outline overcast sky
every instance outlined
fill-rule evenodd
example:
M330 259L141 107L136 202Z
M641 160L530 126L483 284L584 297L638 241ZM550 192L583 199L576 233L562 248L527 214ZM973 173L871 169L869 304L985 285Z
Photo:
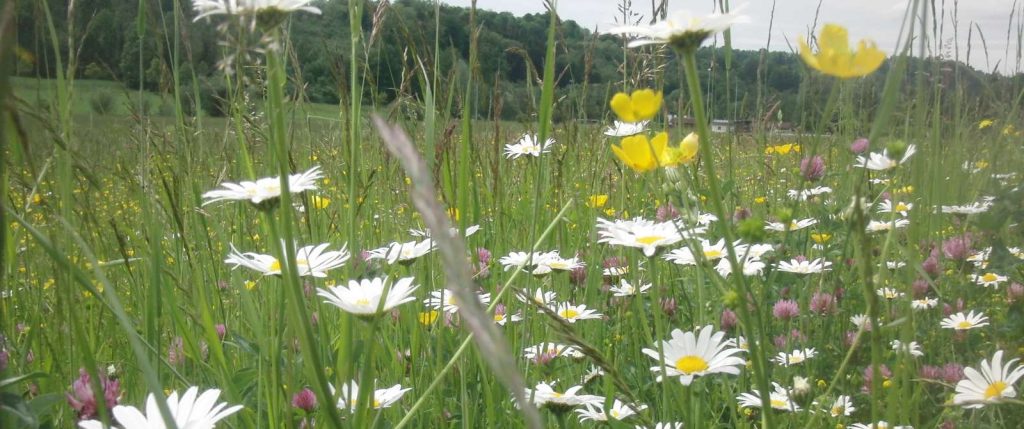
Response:
M997 67L1002 74L1024 71L1024 63L1018 62L1017 28L1024 14L1024 0L1018 0L1014 10L1014 0L960 0L958 6L958 32L956 39L960 60L965 61L967 56L969 27L974 29L970 39L970 65L981 70L990 71ZM795 48L798 36L807 34L814 22L819 0L777 0L768 42L773 0L751 0L743 11L751 18L751 22L733 27L733 44L738 49L758 49L767 47L772 50L788 51ZM822 0L818 14L818 28L825 22L841 24L848 28L852 39L871 38L885 51L892 53L895 49L906 7L907 0ZM621 0L558 0L558 12L561 18L574 20L582 26L600 31L614 26ZM543 0L477 0L477 8L511 12L517 15L544 12ZM954 59L953 0L935 0L936 7L946 4L941 50L937 53L932 42L932 55L940 54L949 59ZM697 14L709 14L717 0L669 0L669 12L686 8ZM651 0L633 0L633 10L648 18L651 14ZM472 0L441 0L450 5L468 6ZM988 54L987 62L978 28L984 37ZM1007 43L1007 32L1014 14L1010 38ZM732 0L733 6L742 4L744 0Z

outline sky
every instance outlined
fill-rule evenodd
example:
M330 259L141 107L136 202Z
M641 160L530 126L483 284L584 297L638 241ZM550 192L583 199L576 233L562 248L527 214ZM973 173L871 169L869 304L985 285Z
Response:
M873 39L879 48L889 53L895 52L907 5L907 0L752 0L747 3L742 13L751 17L751 22L732 27L734 48L755 50L767 47L774 51L795 51L798 37L808 35L817 15L818 29L825 23L837 23L848 28L852 40ZM957 33L954 39L953 24L954 0L935 0L936 8L945 5L940 47L931 41L929 56L941 55L945 58L955 59L958 47L960 61L966 62L970 35L970 66L983 71L998 70L1001 74L1024 72L1024 62L1017 59L1020 46L1017 42L1018 27L1024 31L1021 21L1024 17L1024 0L984 0L961 0L957 2ZM575 21L583 27L603 31L615 25L621 0L558 0L557 8L560 18ZM477 0L477 8L519 14L544 12L544 0ZM669 14L676 10L688 9L696 15L710 14L716 0L669 0ZM633 0L632 9L644 17L644 23L649 22L651 0ZM472 0L440 0L450 5L468 6ZM979 32L979 27L987 48L987 59ZM744 0L731 0L734 6L742 4ZM770 19L774 2L774 20Z

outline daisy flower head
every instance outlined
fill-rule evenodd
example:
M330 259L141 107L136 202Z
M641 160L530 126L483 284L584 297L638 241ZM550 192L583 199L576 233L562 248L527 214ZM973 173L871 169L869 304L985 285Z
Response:
M703 259L709 261L717 260L727 256L727 251L724 239L720 239L719 241L713 244L707 240L701 240L700 245L700 251L703 255ZM683 248L675 249L669 252L665 255L665 259L680 265L697 265L697 259L692 251L688 246Z
M913 203L899 202L893 203L890 199L886 199L877 205L877 213L890 213L894 212L898 213L902 216L907 216L909 211L913 208Z
M623 137L635 135L644 132L646 129L649 121L645 120L633 123L616 120L612 126L610 126L603 131L604 135L614 137Z
M556 357L566 357L574 359L579 359L585 356L577 346L554 343L542 343L536 345L524 348L523 354L525 358L534 361L547 361Z
M993 287L998 288L1002 283L1007 281L1008 277L1004 276L991 272L986 272L985 274L979 275L975 274L971 276L972 280L977 284L984 287Z
M828 410L830 415L835 418L843 416L851 416L856 409L853 404L851 397L847 395L840 395Z
M575 269L584 267L585 263L575 256L570 258L562 258L557 252L553 252L553 254L541 259L538 263L538 269L543 265L542 271L550 272L551 271L571 271Z
M893 351L899 353L906 353L911 355L915 357L919 357L924 355L919 344L915 341L904 343L898 340L893 340L889 343Z
M220 201L248 201L259 208L270 208L276 203L281 194L281 177L269 177L259 179L255 181L244 181L237 183L225 182L220 184L221 188L209 191L201 195L204 200L203 206ZM317 189L316 181L323 177L319 166L315 166L305 172L289 176L289 192L294 194Z
M788 226L786 224L779 222L768 222L765 227L766 230L778 232L793 231L800 230L816 224L819 222L815 219L809 217L808 219L792 220Z
M389 277L368 279L350 280L348 286L337 286L318 289L318 295L326 299L325 303L333 305L349 313L359 316L370 316L389 311L401 304L415 300L412 294L419 286L412 284L414 278L408 277L402 278L389 285ZM387 296L383 298L384 290L388 289Z
M790 189L792 190L787 191L787 196L792 199L803 201L806 201L820 195L828 194L833 192L832 188L825 186L819 186L801 190Z
M650 25L638 26L620 26L609 29L607 33L616 34L628 34L640 36L628 43L629 48L653 44L666 44L679 51L691 52L697 49L707 38L727 30L734 24L749 22L749 17L739 14L746 5L744 4L727 13L715 13L705 16L696 16L688 11L677 11L670 14L668 18Z
M585 304L575 305L568 303L559 303L551 310L568 323L574 323L580 320L598 319L604 316L592 309L588 309Z
M404 394L413 388L404 388L399 384L387 388L374 390L372 397L372 408L376 410L390 407L396 403ZM357 406L356 402L359 397L359 390L360 388L355 380L352 380L342 386L337 404L337 408L342 409L348 409L352 412L355 412ZM332 396L336 394L335 386L331 385L330 388Z
M647 405L629 405L617 399L615 399L610 409L606 411L602 409L602 404L584 404L585 408L576 409L575 411L578 415L581 423L588 420L597 421L622 420L635 415L638 412L647 409Z
M992 204L988 202L974 202L966 205L950 205L948 206L944 205L939 208L942 213L966 215L983 213L988 211L992 206Z
M434 291L430 292L430 297L423 300L424 304L432 309L444 311L445 313L452 314L458 313L459 305L456 299L456 296L452 290L448 289L442 290ZM479 301L483 306L487 306L490 302L490 293L476 294Z
M882 288L876 289L876 293L878 296L888 300L893 300L905 296L906 293L900 292L893 288L884 287Z
M999 349L993 356L991 362L983 359L978 370L969 366L963 370L965 378L958 382L955 389L956 393L953 400L954 404L963 406L967 408L981 408L988 404L998 403L1005 399L1015 398L1018 394L1013 386L1024 374L1024 367L1014 365L1019 359L1012 359L1005 364L1002 363L1003 351Z
M195 21L208 16L221 14L232 15L256 15L266 13L281 13L285 14L297 11L303 11L315 14L322 13L319 9L309 4L314 0L193 0L193 9L197 14Z
M910 223L910 221L905 219L896 219L890 222L888 221L877 221L873 220L869 222L865 229L870 233L889 231L889 230L906 228Z
M345 246L335 251L326 251L329 242L314 246L305 246L297 249L295 263L300 277L311 276L321 278L326 277L326 271L343 266L350 256ZM230 252L224 262L233 265L233 269L241 266L261 273L265 275L281 275L282 265L278 259L270 255L261 254L250 252L240 252L232 243Z
M980 311L976 313L972 310L966 316L963 312L959 312L943 319L940 323L941 328L953 329L959 331L972 329L989 325L988 318Z
M640 218L635 218L631 220L617 220L611 221L599 217L597 223L599 243L604 243L628 247L640 248L646 257L652 257L660 247L670 246L684 239L684 235L688 236L696 230L683 231L675 224L671 222L654 222Z
M824 260L823 258L818 258L813 260L806 260L794 259L790 261L780 261L777 267L778 271L800 274L805 274L820 273L826 271L830 271L832 263Z
M538 136L531 134L525 134L515 143L505 145L505 157L511 159L515 159L521 156L528 156L539 157L542 153L546 153L550 152L550 147L556 142L551 138L546 139L542 145L539 141Z
M807 348L802 350L798 349L790 353L780 352L773 360L780 365L786 367L801 364L806 360L812 358L818 354L814 348Z
M390 265L397 263L405 265L409 264L416 259L429 253L435 249L435 245L432 239L428 238L420 241L413 241L402 243L394 242L380 248L374 249L369 251L369 259L383 259Z
M938 305L938 300L934 298L928 297L922 298L911 301L911 305L913 309L918 310L924 310L934 308Z
M744 276L758 276L762 274L766 264L758 258L752 256L748 256L737 261ZM731 262L727 259L723 258L716 264L715 269L722 277L728 277L734 271Z
M641 351L661 364L650 368L653 372L658 374L657 381L662 382L665 376L678 378L683 385L690 385L695 377L719 373L738 375L745 362L743 358L735 355L744 351L735 347L735 340L725 340L725 332L719 331L713 333L712 325L707 325L698 332L686 332L676 329L671 332L671 340L660 342L664 355L659 354L657 345L652 349L646 348Z
M556 293L552 291L545 291L541 288L537 288L532 296L516 291L516 296L520 301L525 303L530 302L534 303L535 305L547 307L555 302L556 298Z
M871 170L880 171L891 169L899 166L907 162L912 155L916 152L916 146L911 144L907 146L902 156L898 159L891 158L887 148L882 153L872 152L867 157L861 156L857 156L855 167L866 168Z
M533 389L525 388L525 395L528 399L532 398L534 404L538 406L546 406L558 409L566 409L587 404L592 404L598 406L604 402L604 398L600 396L594 395L578 394L583 386L574 386L569 388L563 392L556 391L550 383L541 382Z
M509 314L507 309L504 304L497 304L495 307L493 317L494 322L500 326L504 326L510 322L517 322L522 321L522 317L518 313L514 314Z
M180 428L214 428L218 422L242 409L241 405L230 406L226 403L217 401L221 391L217 389L206 390L200 393L198 387L193 386L186 390L180 398L177 391L172 392L166 399L166 404L170 411L176 426ZM140 429L165 428L165 422L159 410L156 397L150 393L147 398L145 413L139 409L131 406L117 405L112 410L113 417L124 429ZM83 429L103 429L108 427L98 420L86 420L79 422L78 426Z
M624 279L620 279L619 285L611 287L609 291L613 293L613 296L620 297L626 297L633 296L645 293L652 287L651 283L644 284L638 288L634 286Z
M499 259L499 263L503 265L504 271L508 271L513 268L525 269L530 271L535 275L549 274L552 268L549 262L556 259L561 259L557 251L549 252L513 252Z
M777 383L772 382L774 389L769 395L769 404L773 409L793 412L802 410L799 406L791 400L789 393L783 386ZM739 394L736 398L741 408L762 408L762 400L760 392L755 390L751 392Z

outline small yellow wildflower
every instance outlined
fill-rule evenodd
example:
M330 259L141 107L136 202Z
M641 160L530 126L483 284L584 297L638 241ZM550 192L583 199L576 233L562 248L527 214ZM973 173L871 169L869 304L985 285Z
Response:
M676 157L680 163L688 164L696 158L699 148L699 136L695 133L692 132L682 140L676 152Z
M643 134L625 137L621 141L621 146L612 144L612 151L625 165L638 172L645 172L653 170L659 166L677 165L671 150L667 149L668 133L662 132L656 135L650 140Z
M590 196L586 205L591 208L598 208L603 207L606 203L609 197L605 194L596 194Z
M754 198L754 203L757 204L762 204L766 203L766 198L762 196L761 196Z
M248 290L250 291L254 289L257 285L258 284L254 281L250 280L246 280L244 283L244 287Z
M431 311L421 312L418 315L418 320L420 324L426 325L430 325L436 322L436 321L440 313L436 310L429 310Z
M856 51L851 50L849 46L848 33L846 28L835 24L825 24L818 37L817 42L819 49L817 54L812 53L810 47L803 38L799 38L800 55L808 66L828 75L844 79L865 76L877 70L885 60L885 53L878 49L873 41L867 40L860 40Z
M616 210L613 208L609 208L604 210L605 214L610 217L615 215L616 214Z
M828 242L831 238L831 234L827 233L812 233L810 236L812 240L816 243L820 245Z
M621 92L614 95L609 104L611 108L622 121L633 123L651 119L660 111L663 96L662 92L656 92L650 89L635 90L630 96Z
M800 144L790 143L785 144L777 145L770 146L765 149L764 154L774 154L785 155L791 152L799 153L801 150Z
M1007 125L1001 131L1002 135L1007 136L1014 135L1015 133L1015 127L1012 125Z
M460 213L458 208L448 208L447 212L450 218L455 221L459 221L460 219Z
M978 129L984 129L989 127L993 125L995 121L991 119L984 119L978 122Z

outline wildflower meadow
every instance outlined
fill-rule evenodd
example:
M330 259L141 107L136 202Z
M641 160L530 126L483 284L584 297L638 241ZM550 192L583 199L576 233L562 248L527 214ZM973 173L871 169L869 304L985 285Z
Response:
M1009 27L991 28L958 20L958 2L904 1L897 44L885 47L837 20L807 22L807 32L787 36L788 52L737 50L732 43L753 23L787 18L757 14L736 1L606 1L620 11L598 32L561 19L557 0L536 0L547 12L519 17L425 0L296 0L14 1L0 5L0 416L1 428L735 428L1015 428L1024 426L1024 364L1024 75L1021 71L1024 4L992 0L992 9ZM1006 63L983 73L967 65L1005 33ZM966 53L946 42L970 32Z

